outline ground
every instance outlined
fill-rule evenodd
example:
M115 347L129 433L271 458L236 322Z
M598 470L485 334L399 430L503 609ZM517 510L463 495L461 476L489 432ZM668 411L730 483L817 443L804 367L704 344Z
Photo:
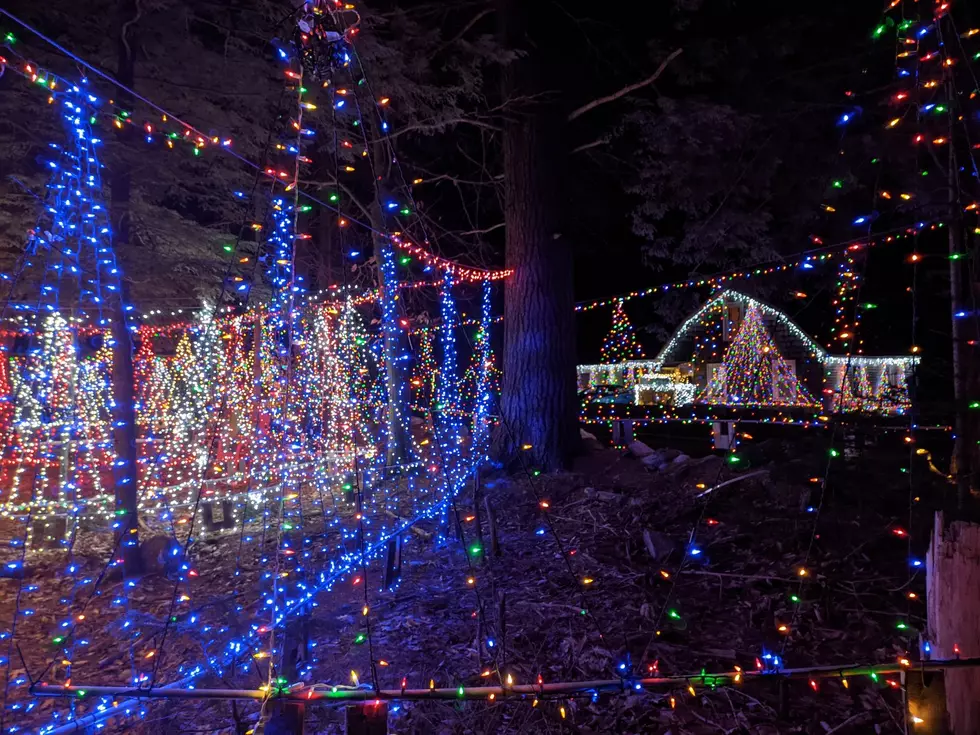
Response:
M350 686L352 673L370 686L372 650L380 688L398 688L404 676L410 687L474 685L512 676L519 683L617 678L621 662L635 673L681 674L755 668L763 650L781 656L786 667L890 662L918 650L917 631L924 623L924 572L908 562L925 551L933 508L943 504L947 482L893 433L856 449L854 439L830 431L759 442L745 438L736 459L708 453L651 469L627 450L592 447L571 473L484 475L483 489L496 520L500 555L492 553L486 506L476 518L469 489L458 501L463 543L450 525L442 541L435 526L421 528L406 541L401 583L380 593L381 568L367 570L370 637L361 642L364 587L346 582L320 595L310 623L317 658L312 681ZM877 683L865 677L844 687L837 678L788 682L781 698L779 681L766 680L713 689L698 685L693 696L682 683L672 689L577 699L392 705L391 731L399 733L811 733L902 732L901 691L884 675ZM199 542L192 551L195 572L163 646L159 640L175 585L161 573L141 579L128 598L142 630L129 651L112 604L122 581L108 579L86 608L88 646L75 645L73 683L122 683L132 669L157 672L158 683L175 680L180 662L203 659L201 624L243 631L255 615L259 549L247 549L237 562L238 533ZM15 638L35 679L56 654L50 633L66 611L70 585L51 583L65 558L48 551L30 563L26 584L44 578L31 603L39 613L22 622ZM170 732L237 732L253 728L258 708L251 703L151 704L144 725L115 720L103 732L158 732L165 720ZM108 538L94 534L79 540L75 554L84 574L97 575L109 553ZM311 707L307 732L343 733L343 711ZM259 686L261 660L232 680L202 679L197 686ZM7 715L23 727L33 727L62 701L44 700L34 712ZM3 599L10 599L19 581L1 580ZM64 680L56 660L43 680ZM87 594L82 587L73 600L75 615ZM23 687L14 687L10 697L23 703ZM14 653L13 677L23 669ZM305 522L316 524L314 507Z

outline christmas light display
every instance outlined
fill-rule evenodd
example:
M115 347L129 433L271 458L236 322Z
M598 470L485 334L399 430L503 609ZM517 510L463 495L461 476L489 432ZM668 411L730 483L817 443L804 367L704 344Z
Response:
M302 207L296 202L302 143L312 136L302 117L310 109L299 79L289 77L298 108L290 124L270 178L270 217L253 229L264 234L257 257L274 295L269 304L240 312L216 306L190 322L130 328L137 337L134 359L140 512L170 527L176 554L206 533L197 522L225 499L232 503L231 526L241 528L237 568L250 544L266 567L262 580L261 624L246 626L246 634L231 639L228 628L199 630L206 661L180 667L190 677L237 668L242 660L270 660L269 676L282 665L282 645L275 632L310 605L316 593L345 581L420 520L440 518L485 454L494 388L490 283L502 274L465 268L400 242L399 249L411 247L429 272L434 263L445 273L440 293L439 366L433 386L437 405L419 406L437 415L438 444L412 440L404 372L412 357L401 343L407 321L401 314L399 267L413 263L381 239L383 285L378 295L307 299L294 266ZM30 320L23 333L43 338L42 347L4 361L11 374L2 425L11 446L28 445L38 472L15 472L24 482L4 485L4 513L23 518L24 514L113 516L111 435L112 367L115 347L99 310L81 311L69 322L61 318L57 301L38 319L25 303L17 305ZM455 333L470 322L458 319L454 292L460 282L483 282L480 328L468 373L474 375L472 401L462 398ZM197 572L181 552L167 627L187 610ZM52 429L63 432L72 427L69 462L77 487L52 472L58 461L45 447ZM68 659L88 624L71 596L57 637ZM399 432L407 450L401 480L387 480L387 450ZM367 330L361 309L378 302L382 313L382 340ZM132 685L155 684L156 663L133 666ZM228 279L240 302L246 302L254 284L241 274ZM46 730L85 712L72 706L70 713L55 712ZM83 359L75 357L75 343L91 339L97 348ZM311 504L318 504L321 521L315 530L306 519ZM353 484L359 487L356 517L346 498ZM120 595L117 609L130 625L128 596ZM119 275L114 271L101 285L113 291ZM67 418L49 427L50 408ZM104 264L114 267L108 247L98 252ZM394 396L385 390L386 376L393 376ZM32 540L25 536L18 547L26 552ZM395 351L380 348L394 336ZM264 551L266 538L275 543L275 551ZM94 152L85 160L98 168Z
M702 400L709 403L748 405L783 405L804 406L817 404L797 378L795 370L783 357L763 321L760 309L749 303L737 332L714 375L709 376Z
M265 243L266 276L278 295L267 311L185 325L174 334L175 355L156 354L148 337L137 355L141 485L148 489L140 507L183 522L195 496L236 498L237 512L246 517L248 506L277 547L262 589L269 592L261 624L250 620L245 634L213 630L199 632L207 660L181 669L192 678L208 670L221 674L269 658L270 688L274 661L281 665L282 647L274 632L311 605L317 592L341 583L364 583L356 573L415 522L443 515L468 473L482 456L493 391L494 360L490 340L490 281L508 274L461 267L391 234L392 245L443 274L439 296L442 325L428 333L431 363L436 334L440 352L431 392L438 404L414 394L413 408L435 414L440 433L436 446L411 441L405 371L412 358L399 339L403 325L397 267L408 264L381 249L386 287L378 294L382 315L383 340L372 339L357 308L368 302L346 297L324 305L302 300L302 288L295 278L294 253L298 233L297 178L284 166L270 170L274 217ZM723 354L726 378L707 390L736 412L772 408L765 421L823 423L815 411L806 418L782 410L795 405L809 411L813 402L778 351L765 320L775 323L803 342L811 357L849 386L836 391L839 408L867 411L890 401L898 407L907 402L906 379L915 359L829 356L781 313L731 292L725 298L740 300L746 309L728 350L721 353L724 301L715 300L654 360L591 367L618 371L620 384L665 384L655 375L682 340L694 339L693 365L705 366ZM5 496L10 515L41 508L36 486L53 490L43 507L78 506L78 489L86 486L88 509L113 512L102 496L114 458L109 444L112 346L104 344L90 359L71 358L81 327L63 319L55 303L32 328L35 336L47 334L40 353L9 359L12 422L32 431L42 424L49 406L78 422L78 444L71 444L77 478L68 484L51 474L50 446L71 436L66 422L48 426L59 433L34 439L33 460L41 484ZM466 281L483 282L484 296L470 369L473 388L460 387L455 339L464 322L456 312L452 291ZM411 471L401 487L382 481L373 500L357 491L356 523L350 508L324 497L349 490L353 471L384 479L385 454L401 429L412 456L402 465ZM303 502L311 496L321 504L322 528L305 523ZM400 360L392 393L384 390L392 353ZM322 70L325 57L302 45L299 55ZM298 92L297 132L305 136L301 118L309 102ZM70 391L88 392L86 407L71 408ZM282 51L300 88L294 48ZM247 297L252 285L240 279L234 287ZM472 415L472 446L465 441L467 417ZM190 143L196 156L207 144L201 137ZM384 512L394 503L402 517L395 521ZM685 403L693 384L687 385L675 403ZM781 266L731 278L786 270ZM129 115L118 115L119 126L133 124ZM323 549L323 558L312 563L314 549ZM339 38L329 41L338 53L343 47ZM44 384L40 393L27 390L31 384ZM135 673L134 683L146 682L145 674ZM628 296L613 300L620 311ZM600 370L585 372L589 384ZM160 134L147 129L148 143ZM390 338L393 350L379 349ZM296 168L303 151L296 145ZM688 680L688 688L708 682Z
M904 226L857 243L849 240L845 243L800 253L795 256L787 256L795 260L766 267L758 267L746 270L740 269L705 277L661 284L639 291L634 291L617 296L577 304L575 308L577 312L593 310L607 306L613 306L635 299L653 296L674 290L705 287L719 289L732 280L746 280L796 270L809 271L821 264L840 258L842 254L876 246L901 241L914 236L923 230L935 230L944 227L943 222L931 221L921 221L909 226Z
M861 355L843 356L830 354L782 312L736 291L726 290L716 295L681 324L654 360L631 360L610 364L579 365L577 369L579 390L589 390L601 385L619 386L629 391L635 402L646 402L639 397L644 385L661 377L667 365L689 365L699 389L694 404L745 406L777 408L790 406L811 407L833 412L835 404L847 410L884 414L904 413L908 408L907 378L918 357L869 357ZM836 398L840 393L846 364L851 383L861 375L874 376L874 380L858 387L867 400L855 402L848 398L842 403ZM782 355L767 326L767 322L786 333L805 362L792 365ZM799 377L808 362L820 367L816 377L823 385L820 402ZM600 404L586 398L588 405L584 416L595 421L611 409L610 404ZM668 412L663 418L695 421L697 416ZM742 315L739 325L731 321L732 308ZM686 389L682 389L682 399L687 397ZM889 398L876 399L878 394Z
M637 340L633 327L623 307L623 302L621 301L614 306L611 329L604 339L601 351L601 355L603 363L616 363L631 360L638 360L644 358L642 347Z

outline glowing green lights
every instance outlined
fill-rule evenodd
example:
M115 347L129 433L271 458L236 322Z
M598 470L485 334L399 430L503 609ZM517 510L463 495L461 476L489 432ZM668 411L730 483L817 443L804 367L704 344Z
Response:
M354 643L358 645L362 644L367 640L366 634L362 633L358 633L354 639Z

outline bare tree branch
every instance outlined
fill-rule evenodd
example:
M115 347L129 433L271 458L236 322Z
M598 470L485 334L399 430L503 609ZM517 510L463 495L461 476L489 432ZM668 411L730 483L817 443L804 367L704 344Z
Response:
M482 10L473 17L453 38L446 42L435 51L436 55L458 41L480 20L494 11L493 6Z
M503 176L498 174L493 181L487 180L482 181L459 178L448 174L439 174L431 177L425 177L421 184L432 184L441 181L449 181L458 185L487 186L496 186L503 180Z
M607 136L602 137L591 142L580 145L570 151L572 153L581 152L599 146L608 144L611 139Z
M610 95L598 98L576 109L569 114L568 120L571 121L576 119L585 113L602 105L616 100L630 93L654 83L661 75L670 63L682 53L683 49L677 49L670 53L651 76L639 82L633 83Z
M411 132L433 130L437 130L454 125L461 124L466 124L495 131L500 131L499 127L482 121L466 118L452 118L443 121L404 126L397 131L386 136L389 139L394 139L406 133Z
M461 236L470 235L476 235L485 234L501 228L505 226L505 223L501 222L493 225L487 228L481 229L477 229L457 233Z

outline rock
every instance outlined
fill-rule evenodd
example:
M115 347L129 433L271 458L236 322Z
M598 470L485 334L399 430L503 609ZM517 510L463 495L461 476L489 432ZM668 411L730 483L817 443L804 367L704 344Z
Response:
M638 441L634 441L627 446L628 450L632 456L639 458L647 457L655 453L655 450L642 442Z
M156 535L147 539L140 544L140 554L143 567L145 573L168 574L178 570L181 557L180 548L170 536L164 535ZM173 553L176 548L178 554Z
M602 444L595 435L581 428L580 429L580 434L582 449L588 452L593 452L600 451L604 448Z
M668 556L676 547L676 544L668 537L656 531L645 530L643 532L644 545L654 561L661 560Z

